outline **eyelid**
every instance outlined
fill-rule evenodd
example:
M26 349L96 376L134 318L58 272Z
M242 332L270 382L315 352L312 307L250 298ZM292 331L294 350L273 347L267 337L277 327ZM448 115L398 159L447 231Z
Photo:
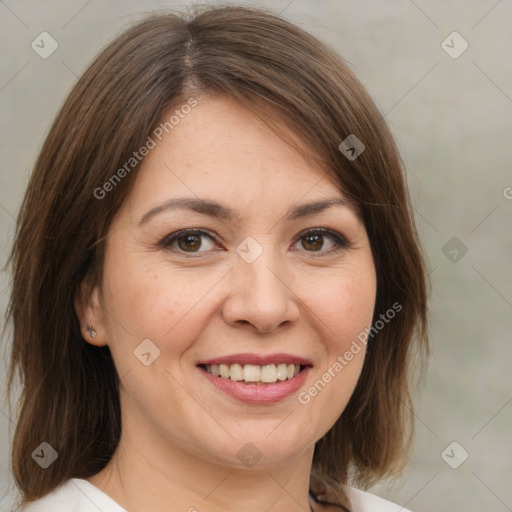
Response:
M351 244L344 235L331 229L319 227L309 228L299 233L293 241L292 247L303 238L310 235L317 234L331 237L335 243L335 247L327 250L319 251L303 251L314 257L320 257L333 254L350 248ZM182 251L178 249L175 250L170 247L176 240L189 234L195 235L206 236L218 245L218 237L215 233L203 228L186 228L174 232L165 236L158 245L163 248L186 256L184 257L198 257L211 251L190 252Z
M335 242L336 246L328 250L320 251L304 251L314 257L320 257L330 255L351 248L351 245L347 238L342 234L331 229L318 227L319 228L310 228L298 234L293 245L295 245L300 239L310 235L311 234L319 234L322 236L330 236Z
M218 245L218 237L214 233L202 228L186 228L174 232L165 236L158 245L167 250L180 253L180 254L187 255L186 257L198 257L196 255L201 255L205 252L191 252L187 253L186 251L174 250L171 246L175 241L182 237L189 235L197 235L210 237L209 238Z

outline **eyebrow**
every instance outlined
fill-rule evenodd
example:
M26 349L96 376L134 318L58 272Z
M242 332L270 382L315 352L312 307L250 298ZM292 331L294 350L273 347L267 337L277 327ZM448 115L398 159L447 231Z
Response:
M239 222L241 218L240 212L223 205L217 202L195 198L173 198L151 209L142 216L138 224L140 226L147 223L153 217L165 211L171 210L182 209L188 210L212 217L233 222ZM292 205L291 206L284 217L291 221L296 220L300 218L319 213L333 206L342 206L354 210L354 205L341 198L331 198L312 202Z

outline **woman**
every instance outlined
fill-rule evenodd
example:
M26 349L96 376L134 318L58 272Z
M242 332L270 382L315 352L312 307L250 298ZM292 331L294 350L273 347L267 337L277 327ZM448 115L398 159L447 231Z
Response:
M127 30L103 50L74 87L56 119L39 156L20 213L12 259L14 279L9 314L14 331L9 387L19 371L23 386L12 457L23 512L70 511L229 511L318 510L381 511L405 509L360 490L401 470L411 434L408 377L413 354L427 348L425 271L398 152L385 122L362 86L338 57L310 35L267 11L238 7L206 9L190 20L173 14L154 15Z

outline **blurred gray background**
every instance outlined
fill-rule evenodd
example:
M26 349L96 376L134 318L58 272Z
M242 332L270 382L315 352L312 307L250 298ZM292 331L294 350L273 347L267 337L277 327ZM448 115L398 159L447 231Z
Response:
M280 0L245 3L271 7L326 42L347 60L373 96L397 138L405 160L419 230L429 261L431 285L430 332L433 353L417 403L417 423L414 450L407 472L397 481L380 483L372 491L418 512L486 511L493 512L512 511L512 339L512 226L512 59L512 0L314 0ZM129 24L154 9L190 5L166 1L32 0L0 0L0 100L1 116L0 234L2 265L12 238L14 223L32 165L59 106L89 62L107 42ZM0 509L8 511L15 491L10 477L9 447L14 423L3 400L0 405ZM43 59L30 45L44 31L59 43L55 52ZM4 311L8 295L9 277L1 272L0 308ZM3 344L1 376L3 380L8 345ZM45 52L51 49L48 38Z

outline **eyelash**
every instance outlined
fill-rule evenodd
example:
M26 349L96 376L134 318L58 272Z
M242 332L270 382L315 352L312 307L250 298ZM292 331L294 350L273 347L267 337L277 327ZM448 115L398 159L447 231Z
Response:
M294 243L294 245L303 238L316 235L325 236L332 238L336 247L322 251L305 251L310 253L315 257L322 257L327 255L331 255L350 248L349 242L341 235L331 230L324 228L311 228L301 233ZM199 236L204 235L216 243L216 237L209 231L201 229L184 229L171 234L165 237L159 244L163 249L179 252L189 258L196 258L209 251L197 252L187 252L180 249L170 247L173 243L181 238L192 235Z

